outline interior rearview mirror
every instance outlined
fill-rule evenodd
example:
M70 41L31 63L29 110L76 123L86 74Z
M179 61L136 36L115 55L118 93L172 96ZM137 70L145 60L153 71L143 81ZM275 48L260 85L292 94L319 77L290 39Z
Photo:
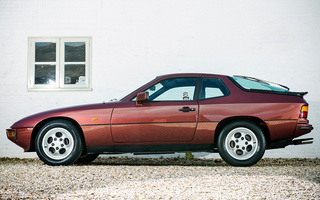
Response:
M156 90L156 86L155 85L150 88L148 89L151 91L155 91Z

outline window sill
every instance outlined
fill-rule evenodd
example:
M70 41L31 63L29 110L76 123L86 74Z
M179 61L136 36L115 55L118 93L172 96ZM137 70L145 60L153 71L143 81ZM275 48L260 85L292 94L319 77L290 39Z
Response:
M76 92L80 91L78 92L85 91L93 91L93 89L91 88L28 88L28 92L72 92L76 91Z

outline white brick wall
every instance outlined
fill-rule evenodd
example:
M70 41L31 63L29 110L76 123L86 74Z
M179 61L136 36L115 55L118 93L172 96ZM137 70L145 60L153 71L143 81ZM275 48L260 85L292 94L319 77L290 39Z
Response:
M248 75L281 83L299 91L310 91L306 98L310 104L309 119L316 129L308 136L316 138L314 145L295 146L284 149L267 152L267 157L320 157L319 123L320 105L320 94L317 86L320 69L317 65L320 61L320 12L320 2L316 0L296 1L241 1L192 1L178 0L152 1L136 0L132 1L102 0L71 0L67 1L59 0L0 0L0 82L0 156L26 156L19 147L7 140L4 130L23 117L44 110L72 105L99 102L122 96L158 75L177 72L199 72L218 73L231 75L236 74ZM42 37L44 36L89 36L93 38L92 70L93 92L27 92L27 71L28 37Z

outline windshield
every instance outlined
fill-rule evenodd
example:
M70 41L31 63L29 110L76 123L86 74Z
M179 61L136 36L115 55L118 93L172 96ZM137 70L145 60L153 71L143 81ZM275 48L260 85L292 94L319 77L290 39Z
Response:
M252 90L262 90L273 91L284 92L288 92L289 90L290 89L285 86L284 86L270 82L250 77L239 76L235 76L233 77L229 77L232 79L239 85L243 88L245 89Z

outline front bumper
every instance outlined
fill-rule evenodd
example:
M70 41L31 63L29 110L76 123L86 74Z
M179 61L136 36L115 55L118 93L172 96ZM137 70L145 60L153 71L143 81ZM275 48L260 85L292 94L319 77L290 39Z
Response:
M13 142L16 143L16 129L6 129L6 134L8 139Z
M31 140L33 128L20 128L14 129L8 129L6 130L7 138L14 143L23 148L25 152L29 151L30 149L31 144Z

